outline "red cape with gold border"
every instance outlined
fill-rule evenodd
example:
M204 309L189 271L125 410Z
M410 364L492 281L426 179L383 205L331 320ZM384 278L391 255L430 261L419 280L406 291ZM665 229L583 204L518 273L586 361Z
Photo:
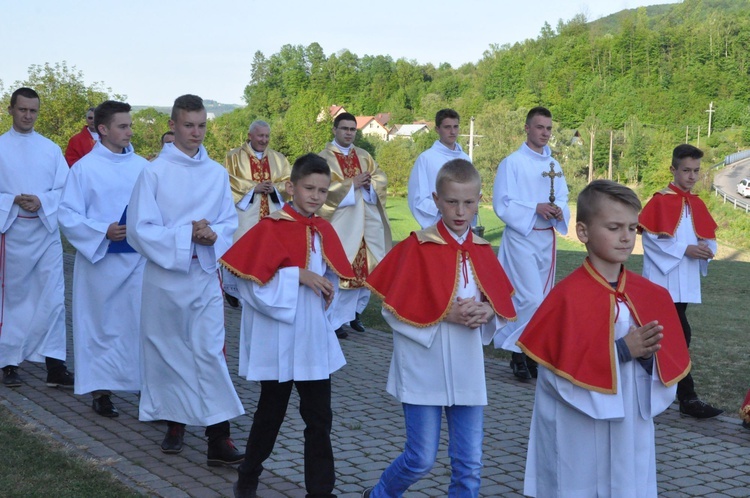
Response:
M646 231L655 235L663 235L674 236L681 220L685 204L689 206L694 230L698 238L712 240L716 238L716 231L717 225L708 210L704 202L695 194L683 191L671 183L667 188L655 193L640 213L639 218L639 232Z
M383 299L383 306L394 314L400 321L418 327L426 327L439 322L447 315L455 298L461 276L462 257L468 256L467 264L480 290L497 315L511 321L516 320L516 314L511 298L514 292L513 288L489 243L470 232L462 246L451 236L442 221L424 230L411 233L409 237L394 247L369 275L365 285Z
M690 358L679 319L669 292L639 275L622 268L616 289L612 287L591 265L587 258L584 264L555 286L534 315L517 342L518 346L530 357L556 374L585 389L606 394L617 393L616 364L618 358L615 349L614 325L618 306L627 306L638 326L656 320L663 326L661 347L655 355L655 367L661 381L666 386L671 386L687 375L691 366Z
M327 265L341 278L354 278L354 274L337 234L329 222L318 216L305 217L296 212L288 203L283 208L272 213L264 218L247 232L219 259L220 263L236 276L264 285L271 280L279 269L289 267L307 268L310 250L322 250L322 256ZM313 248L313 233L319 233L322 248Z

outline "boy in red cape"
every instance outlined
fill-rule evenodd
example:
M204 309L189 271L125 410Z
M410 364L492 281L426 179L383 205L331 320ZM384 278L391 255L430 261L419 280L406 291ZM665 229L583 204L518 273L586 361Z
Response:
M326 311L332 300L340 278L355 278L340 241L330 223L314 214L326 200L330 180L330 170L325 160L313 153L298 158L292 168L290 180L286 182L286 192L294 201L264 218L247 232L225 254L219 261L238 278L238 290L243 303L239 356L239 374L252 381L260 381L261 393L249 435L244 462L238 468L239 479L234 486L235 497L255 497L263 462L270 456L286 412L293 384L300 396L300 413L306 425L304 451L305 483L308 496L332 497L335 483L334 462L330 436L332 421L330 375L345 364L344 356Z
M665 410L673 402L677 383L690 370L690 360L677 315L666 290L623 267L633 249L641 204L633 191L612 181L596 180L587 186L578 197L576 230L578 238L586 245L588 257L582 266L555 286L534 315L517 343L525 353L540 364L528 447L524 495L547 498L577 496L636 496L640 498L657 496L653 417Z
M394 350L386 389L402 403L405 418L406 440L404 452L386 469L377 485L364 491L363 496L373 498L402 496L409 486L428 473L434 464L438 449L442 411L445 411L450 431L449 453L453 467L448 496L479 496L483 428L483 408L487 403L484 368L483 349L507 320L514 320L516 315L511 299L513 289L489 243L471 233L470 225L477 212L480 198L481 180L477 170L467 160L455 159L443 165L437 176L434 198L441 216L437 224L412 234L393 249L368 277L367 286L383 299L383 316L393 330Z
M716 234L717 225L703 201L691 191L699 177L703 152L690 144L681 144L674 149L670 169L674 179L666 188L654 194L639 216L639 230L642 234L644 254L643 277L667 289L671 296L680 319L684 336L689 348L691 340L691 328L686 315L687 303L701 303L701 276L706 276L709 262L717 251ZM689 374L678 383L677 392L681 415L702 419L711 418L724 412L699 399L695 390L693 377Z

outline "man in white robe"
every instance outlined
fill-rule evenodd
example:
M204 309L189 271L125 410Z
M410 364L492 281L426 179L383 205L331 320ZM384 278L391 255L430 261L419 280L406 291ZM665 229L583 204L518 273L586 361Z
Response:
M270 125L261 119L250 123L247 142L240 147L233 149L226 154L225 166L229 174L231 188L238 216L238 228L234 234L233 241L237 240L263 217L283 207L286 195L284 184L289 178L291 167L286 157L282 154L268 147L270 136ZM236 279L231 273L222 271L224 289L228 303L234 307L239 306Z
M513 299L519 320L510 324L496 335L494 341L495 347L513 352L511 367L515 376L524 380L532 378L535 373L533 362L528 365L525 357L515 343L541 302L555 283L556 233L567 234L570 215L568 204L568 188L559 163L552 158L550 149L547 143L551 135L552 125L551 113L543 107L537 107L530 110L527 116L525 127L527 139L518 150L507 157L499 165L493 189L493 205L495 213L506 225L499 248L498 257L516 291ZM554 181L554 205L550 200L550 180ZM554 177L549 176L551 170Z
M119 413L110 398L112 390L136 392L140 390L140 300L145 259L125 243L126 227L122 219L136 180L148 161L134 153L130 140L132 133L129 104L107 100L95 109L95 126L100 132L100 140L89 153L79 160L70 171L61 198L59 220L63 233L76 250L72 292L74 346L77 376L74 394L93 393L92 409L104 417L117 417Z
M0 299L0 362L3 372L3 384L8 387L19 387L23 383L16 370L22 361L47 362L47 386L73 388L74 378L65 366L66 340L62 251L57 219L60 196L69 169L59 146L35 132L34 127L40 107L39 95L32 89L23 87L13 92L8 110L12 117L13 127L0 137L0 275L3 284Z
M231 244L232 236L237 227L237 216L233 205L226 169L209 158L202 144L206 129L206 111L200 96L184 95L175 100L169 126L175 133L175 142L164 146L158 158L143 170L136 183L128 206L127 221L127 242L146 258L143 281L141 319L142 385L138 419L145 421L168 420L168 430L161 447L164 453L177 453L182 450L185 424L205 425L208 439L208 465L234 464L243 460L231 439L229 420L243 414L244 410L231 381L223 350L225 338L223 302L218 274L217 260Z
M433 225L441 218L433 198L433 193L438 172L445 163L453 159L463 159L470 161L469 157L457 142L459 131L459 115L454 109L442 109L436 113L435 120L436 131L439 137L430 148L419 155L411 171L408 183L407 201L410 211L421 227L423 229Z
M385 212L387 189L387 177L369 153L353 144L356 136L356 118L347 112L336 116L333 129L334 139L318 154L326 160L331 170L331 183L327 199L319 214L330 222L338 233L357 278L353 280L342 279L340 283L341 292L336 293L332 307L331 320L335 327L339 338L344 338L348 335L342 326L348 322L351 328L359 332L366 331L359 317L369 302L370 292L364 285L364 280L390 249L392 244L390 223Z

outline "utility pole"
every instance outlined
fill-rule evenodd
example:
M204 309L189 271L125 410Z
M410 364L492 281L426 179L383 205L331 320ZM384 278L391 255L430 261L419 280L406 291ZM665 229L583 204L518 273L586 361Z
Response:
M589 164L588 179L588 183L592 183L590 182L593 181L593 157L594 145L595 133L593 129L590 132L590 145Z
M709 138L711 134L712 122L712 115L714 111L715 113L715 109L713 109L713 102L710 102L710 104L709 109L705 111L705 112L709 113L708 126L708 131L707 135Z
M700 136L701 128L699 124L698 128L698 132L697 143L696 147L699 148L700 148Z
M608 172L608 179L612 181L613 175L613 130L611 130L610 133L609 159Z
M685 143L687 144L689 140L689 126L690 125L686 126L686 134Z
M474 135L474 126L475 118L473 115L470 119L470 131L468 135L464 134L458 135L464 137L469 137L468 150L469 148L468 154L472 163L473 163L474 138L483 138L483 135Z

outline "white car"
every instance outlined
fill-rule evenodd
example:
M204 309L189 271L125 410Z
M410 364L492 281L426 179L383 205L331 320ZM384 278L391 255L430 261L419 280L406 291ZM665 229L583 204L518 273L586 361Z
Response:
M750 197L750 179L746 178L742 180L737 184L737 192L744 197Z

